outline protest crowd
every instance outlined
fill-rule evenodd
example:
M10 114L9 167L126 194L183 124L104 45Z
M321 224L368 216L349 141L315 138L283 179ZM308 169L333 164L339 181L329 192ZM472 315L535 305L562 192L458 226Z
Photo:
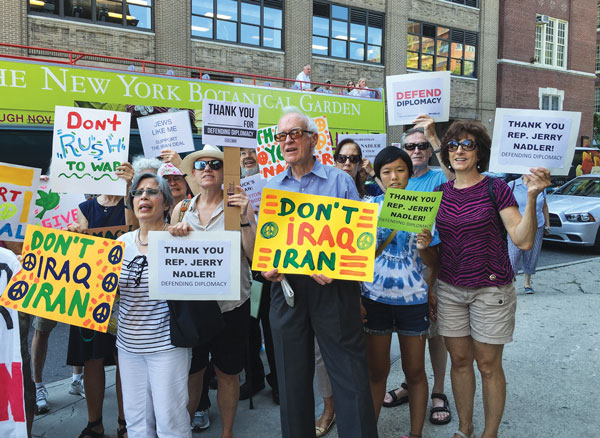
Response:
M504 346L513 340L516 306L515 275L522 258L529 276L534 272L547 210L543 193L550 183L550 172L543 167L533 168L512 185L486 175L492 142L483 124L470 120L455 120L440 140L431 116L420 114L402 136L400 147L384 146L372 161L365 157L359 143L349 138L337 143L331 166L314 157L320 129L313 119L294 107L283 110L274 135L287 167L267 181L264 188L282 194L279 216L292 215L283 205L298 207L286 226L315 247L324 243L353 253L336 267L348 277L331 276L331 258L307 252L304 258L286 248L263 245L274 222L265 222L271 194L256 207L240 184L230 188L225 182L225 152L210 143L182 158L176 151L164 148L156 158L136 157L115 167L113 176L126 182L125 196L102 193L88 196L78 205L76 222L67 229L84 240L84 234L103 227L125 227L113 247L123 249L117 296L107 330L71 325L66 363L74 368L70 392L86 397L87 412L79 438L102 438L107 429L117 428L118 438L184 438L210 427L208 387L216 386L223 438L234 437L237 404L270 386L274 403L280 405L282 438L325 437L335 423L340 438L376 438L380 411L408 403L411 424L398 424L401 437L422 438L425 420L437 426L457 422L453 438L497 438L507 395L502 359ZM155 235L163 231L166 254L177 254L188 237L225 232L231 208L239 225L234 278L239 298L186 301L158 299L152 293L153 276L162 278L152 254ZM29 429L35 412L40 414L52 409L42 377L49 335L57 322L19 312L25 407ZM361 239L351 248L344 236L370 229L363 223L351 222L352 211L363 221L389 210L388 202L412 203L413 219L432 209L437 198L434 228L422 227L412 232L376 224L370 240L372 271L359 282ZM20 276L27 257L23 242L5 241L0 249L0 292ZM106 366L117 365L118 418L102 418ZM317 234L314 226L301 221L316 210L325 224L332 210L318 209L326 196L346 213L346 229L332 223ZM392 335L397 334L405 379L400 388L387 389ZM260 173L256 150L241 147L239 158L240 177L247 178ZM199 255L181 276L217 285L219 280L205 275L201 267L219 262ZM473 415L477 373L481 378L486 429L474 431ZM358 97L373 97L364 77L348 82L343 93ZM455 406L450 407L444 386L448 355ZM310 64L297 77L295 87L310 92ZM324 408L315 420L315 397L311 389L315 375ZM431 386L425 373L425 347L429 349L435 379ZM32 346L27 345L27 333L32 322L35 330ZM263 343L268 363L268 374L260 358ZM252 312L252 295L258 289L257 310ZM281 262L261 269L268 257ZM433 154L442 168L429 168ZM282 273L289 265L306 270ZM179 258L156 255L176 264Z

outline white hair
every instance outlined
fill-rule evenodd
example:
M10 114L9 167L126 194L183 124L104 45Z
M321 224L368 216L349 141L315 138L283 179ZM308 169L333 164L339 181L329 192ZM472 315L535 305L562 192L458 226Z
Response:
M318 128L314 120L304 113L298 108L293 106L288 106L283 108L283 113L282 117L290 114L294 114L303 119L306 125L306 130L314 133L318 133Z
M147 170L154 169L156 174L163 163L162 161L156 158L147 158L142 155L140 155L133 157L132 164L135 174L140 174L142 171Z

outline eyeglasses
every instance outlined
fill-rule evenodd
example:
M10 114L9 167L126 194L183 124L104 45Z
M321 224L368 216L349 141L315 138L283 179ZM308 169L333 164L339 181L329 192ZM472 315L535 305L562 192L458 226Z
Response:
M359 163L361 161L361 157L358 155L344 155L340 154L336 156L335 157L335 161L341 164L343 164L348 160L353 164Z
M417 148L422 151L428 149L432 145L428 142L422 142L418 143L406 143L403 147L404 149L408 151L412 151L416 149Z
M310 131L304 130L300 128L295 128L288 132L282 132L276 133L274 137L276 141L281 142L285 141L288 135L289 135L291 139L296 139L300 137L305 133L309 133L311 134L314 132Z
M160 190L159 189L151 188L147 188L145 189L141 189L131 190L130 193L132 197L138 197L143 196L144 192L149 196L155 196L159 194Z
M455 140L451 140L446 143L446 148L447 146L448 151L453 152L457 151L459 146L465 151L473 151L476 147L477 146L475 140L466 139L460 142L459 142Z
M206 161L202 160L198 160L194 162L194 169L203 171L208 166L213 170L218 170L222 168L224 163L220 160L214 160Z

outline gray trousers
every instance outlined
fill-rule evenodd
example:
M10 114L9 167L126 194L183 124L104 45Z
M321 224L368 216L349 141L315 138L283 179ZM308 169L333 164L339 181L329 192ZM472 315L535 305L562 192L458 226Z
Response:
M280 396L282 438L315 438L315 406L313 389L314 365L314 340L316 335L333 390L338 434L339 438L377 438L377 428L370 389L366 355L366 347L359 304L360 292L358 282L335 280L330 285L321 286L308 276L300 275L286 275L295 293L295 307L289 307L285 300L280 284L276 282L272 283L270 316Z

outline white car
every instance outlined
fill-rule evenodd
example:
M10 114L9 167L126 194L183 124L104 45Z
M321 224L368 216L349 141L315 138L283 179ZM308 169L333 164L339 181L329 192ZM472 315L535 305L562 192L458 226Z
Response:
M600 175L596 174L580 176L568 182L547 197L550 220L550 230L544 237L544 241L560 242L583 246L593 246L600 252Z

